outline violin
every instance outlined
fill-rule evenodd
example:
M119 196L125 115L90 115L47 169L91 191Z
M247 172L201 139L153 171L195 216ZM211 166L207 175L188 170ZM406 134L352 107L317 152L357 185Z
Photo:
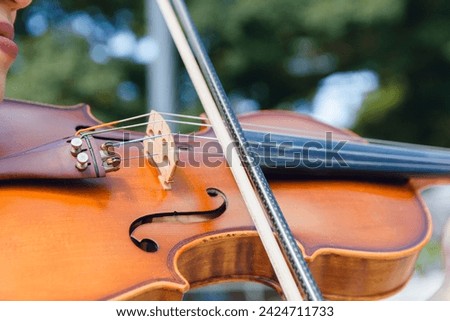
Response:
M10 139L1 141L0 152L1 242L3 246L0 269L1 284L0 298L11 300L95 300L114 299L179 300L188 289L228 281L256 281L270 286L283 294L219 146L211 145L213 133L206 123L194 136L173 135L179 165L165 187L162 172L149 157L143 157L146 133L102 126L91 114L87 105L64 107L8 100L0 105L1 135ZM325 298L336 300L362 300L383 298L400 290L413 274L416 257L431 236L431 218L419 192L424 185L415 182L440 179L442 171L432 172L436 162L430 162L430 175L424 173L425 164L418 164L415 177L413 164L405 175L391 176L373 167L374 147L384 149L383 157L387 158L387 150L396 151L393 147L372 146L351 132L331 127L306 116L287 111L264 111L241 116L240 121L251 129L245 131L251 142L261 138L261 130L270 128L272 134L300 140L298 128L310 132L310 141L319 142L330 134L349 141L348 164L356 163L358 167L322 176L321 169L294 169L266 164L270 185L279 202L296 239ZM77 158L72 155L72 138L77 131L87 128L91 147L82 147L90 153L100 152L103 146L125 141L131 144L117 144L113 155L122 157L120 170L102 171L77 169ZM428 153L429 158L441 160L447 157L443 151L399 148L389 164L393 166L410 151L412 164L419 159L416 153ZM215 151L206 162L204 153L194 153L198 147L204 151ZM360 171L364 156L368 158L366 173ZM17 164L27 167L27 171L17 171ZM285 147L281 159L275 159L275 164L286 157ZM283 130L275 131L274 123ZM364 146L368 147L368 152L362 153Z
M396 292L404 286L413 273L415 260L432 233L430 216L419 194L421 188L432 182L445 181L450 171L448 151L383 142L370 142L346 130L334 128L308 117L290 112L268 111L235 117L181 1L157 0L208 116L184 116L188 123L201 120L200 129L192 135L172 134L168 124L181 116L150 112L144 133L131 130L135 125L117 125L141 116L103 124L92 116L87 105L64 107L8 100L0 104L1 134L6 138L0 145L1 241L3 245L0 298L11 300L178 300L190 289L210 284L240 280L260 282L270 286L288 299L298 299L302 293L307 299L360 300L383 298Z

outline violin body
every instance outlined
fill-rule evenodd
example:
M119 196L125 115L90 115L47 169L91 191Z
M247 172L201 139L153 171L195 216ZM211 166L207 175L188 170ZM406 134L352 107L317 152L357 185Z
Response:
M188 289L216 283L232 281L255 281L271 286L282 292L236 184L224 158L216 156L213 166L207 166L202 162L191 166L189 148L179 150L179 161L185 165L177 168L171 191L162 189L156 168L140 157L142 149L137 144L119 149L118 153L127 157L120 170L99 178L67 179L16 179L0 181L0 300L132 300L136 299L159 300L179 300ZM401 289L413 274L416 257L431 236L431 218L412 180L374 180L357 178L275 177L271 175L269 182L293 233L325 298L336 300L363 300L387 297ZM78 129L98 124L86 105L65 108L6 100L0 106L1 128L0 159L61 138L72 136ZM273 124L285 128L328 131L356 140L362 139L347 131L334 128L302 115L279 111L269 111L241 116L241 121L258 124ZM100 141L122 137L140 137L140 133L119 131L94 138ZM131 230L130 225L143 216L155 218ZM134 242L131 238L153 244L154 248L150 250ZM45 169L47 164L41 161L29 165ZM201 145L207 140L198 139ZM50 154L47 162L53 162Z

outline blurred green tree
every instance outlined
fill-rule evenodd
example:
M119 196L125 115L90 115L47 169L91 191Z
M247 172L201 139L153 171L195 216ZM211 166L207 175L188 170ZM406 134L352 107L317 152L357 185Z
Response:
M297 99L311 99L316 92L319 81L328 74L340 71L371 70L377 73L380 79L380 88L368 96L358 116L354 129L364 136L450 146L450 34L450 2L443 0L428 1L422 0L364 0L358 1L336 0L266 0L212 1L190 0L191 9L199 28L205 37L211 55L226 88L256 100L265 108L292 108Z
M262 108L277 108L294 109L300 101L310 104L322 79L335 72L370 70L379 75L380 87L367 96L353 129L365 136L450 146L450 76L450 2L443 0L376 0L351 1L347 0L186 0L228 94L252 99ZM86 12L97 22L104 19L114 28L122 28L124 24L140 37L145 33L144 1L95 0L59 1L35 0L30 8L23 12L19 18L17 30L23 54L12 71L7 90L8 96L55 103L89 102L100 115L111 118L133 114L145 110L145 69L126 58L112 58L105 64L97 64L89 59L89 51L93 44L87 39L71 33L61 35L67 28L61 27L62 22L73 14ZM29 20L38 12L45 13L50 22L48 31L40 35L30 35ZM122 82L132 82L138 89L136 98L125 102L118 97L117 90ZM180 75L181 98L188 96L183 74L181 70ZM50 12L54 12L56 16L51 20Z
M60 1L34 0L30 7L20 12L16 22L16 38L20 48L20 55L9 73L6 91L8 97L61 105L69 105L85 102L92 106L94 115L105 121L131 116L145 111L145 69L128 57L105 56L102 61L94 61L92 54L96 45L105 48L109 37L122 30L130 29L137 35L143 34L145 28L143 12L143 1L132 1L126 5L121 1ZM121 91L128 90L127 85L134 94L122 97ZM78 17L78 29L74 26ZM85 24L84 29L79 27L80 23Z

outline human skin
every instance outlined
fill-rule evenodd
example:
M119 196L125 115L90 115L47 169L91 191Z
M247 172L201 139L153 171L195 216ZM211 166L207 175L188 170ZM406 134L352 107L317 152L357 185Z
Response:
M17 15L17 11L28 6L33 0L0 0L0 101L3 101L7 74L10 67L16 58L18 51L17 45L13 42L14 34L14 28L13 26Z

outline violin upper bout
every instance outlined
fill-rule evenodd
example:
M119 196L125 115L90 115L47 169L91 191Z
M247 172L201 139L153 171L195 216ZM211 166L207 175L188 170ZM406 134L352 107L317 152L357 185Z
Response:
M341 137L353 141L365 142L365 140L348 129L337 128L319 121L308 115L292 111L282 110L263 110L255 112L240 115L239 119L244 128L248 128L250 130L254 130L279 133L295 136L303 136L315 138L326 138L327 133L331 133L336 137Z
M0 157L16 153L51 142L58 138L67 137L72 136L78 129L95 125L100 122L90 113L90 107L85 104L80 104L72 106L60 106L6 99L0 105L0 121L1 119L0 134L3 137L14 137L14 139L3 139L0 143Z
M327 139L331 133L333 138L357 142L366 143L366 140L348 129L342 128L337 128L319 121L308 115L286 110L262 110L239 115L238 117L244 131L256 131L293 136L308 137L312 138ZM213 131L211 127L207 126L202 126L197 134L204 136L213 135ZM209 124L206 120L204 124Z

